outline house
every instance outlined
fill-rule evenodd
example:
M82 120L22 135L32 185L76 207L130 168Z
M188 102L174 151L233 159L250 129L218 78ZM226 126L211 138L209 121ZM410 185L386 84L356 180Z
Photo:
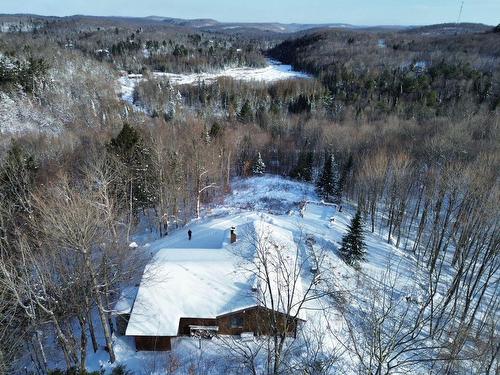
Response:
M285 298L279 282L273 283L277 287L265 288L257 288L255 262L250 258L253 250L243 240L232 243L228 240L223 247L218 249L190 248L165 249L159 250L145 270L133 304L128 310L127 304L121 303L120 322L128 321L124 335L134 337L137 350L171 350L173 338L180 336L212 337L214 335L265 335L271 333L270 318L274 318L277 326L287 330L286 334L295 335L298 326L305 318L303 312L293 306L290 310L280 303L269 304L268 299L271 294L276 302L281 297ZM294 246L291 232L280 229L280 236L281 250ZM272 232L269 224L263 225L252 222L247 225L254 233L260 233L264 230ZM300 281L292 295L298 300L302 294ZM278 247L274 241L271 251L277 251ZM279 275L271 275L272 280L279 281Z

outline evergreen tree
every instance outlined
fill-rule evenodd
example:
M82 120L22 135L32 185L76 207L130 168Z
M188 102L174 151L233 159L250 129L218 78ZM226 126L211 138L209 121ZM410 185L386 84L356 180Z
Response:
M290 103L288 109L290 113L296 114L305 113L303 112L310 113L311 111L311 103L309 99L306 95L302 94L300 94L298 98Z
M314 155L312 151L308 151L302 150L299 156L298 161L296 167L292 169L290 173L290 177L302 181L311 182L313 178L313 167Z
M331 156L332 160L332 179L333 191L331 199L333 203L338 204L342 203L341 202L342 194L342 189L343 189L340 183L339 165L338 164L334 156L333 155Z
M264 174L266 166L262 159L260 152L259 152L255 161L254 160L253 170L252 168L253 174L260 175Z
M136 211L141 208L152 207L157 200L156 196L155 181L149 148L145 146L141 137L137 131L128 124L125 123L121 131L108 145L108 152L117 157L124 167L124 172L122 184L125 186L130 183L131 185L134 209ZM129 190L127 194L131 194Z
M222 135L223 131L223 128L218 122L214 122L211 128L210 129L209 135L211 139L213 139L217 138Z
M357 269L360 267L360 262L364 262L366 259L366 246L364 242L363 223L361 213L362 212L358 209L348 228L348 232L342 239L342 244L340 250L340 257L349 265Z
M353 165L353 158L351 154L348 159L344 165L343 166L340 172L340 177L339 177L337 186L335 190L335 197L334 202L338 204L342 203L341 202L346 182L348 177L351 172Z
M331 201L335 197L338 185L338 168L335 160L333 154L325 153L325 161L322 172L317 182L317 190L320 196L326 201Z
M252 108L248 100L243 104L243 105L238 115L238 120L243 123L249 123L253 121L253 113Z

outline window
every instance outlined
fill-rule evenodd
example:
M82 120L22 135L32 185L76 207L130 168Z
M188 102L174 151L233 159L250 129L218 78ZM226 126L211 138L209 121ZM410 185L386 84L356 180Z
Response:
M232 318L231 319L230 327L233 328L242 328L243 326L243 317L239 316L236 316Z

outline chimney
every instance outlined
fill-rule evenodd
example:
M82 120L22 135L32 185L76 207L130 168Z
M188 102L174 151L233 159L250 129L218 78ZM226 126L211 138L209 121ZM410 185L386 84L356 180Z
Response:
M237 238L236 233L236 227L234 226L231 227L230 236L230 241L231 243L235 243Z

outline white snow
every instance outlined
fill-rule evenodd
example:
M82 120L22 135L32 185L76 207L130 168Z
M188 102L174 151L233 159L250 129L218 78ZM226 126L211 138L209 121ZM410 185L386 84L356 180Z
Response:
M283 301L279 301L277 287L285 282L277 272L269 272L269 276L272 281L272 288L262 287L258 291L261 295L257 296L253 290L255 275L253 259L255 250L247 240L241 239L234 244L228 244L229 228L237 224L239 235L247 238L254 235L256 239L264 241L263 247L272 247L268 252L285 251L294 247L293 237L290 231L262 222L259 217L253 214L244 214L222 219L196 225L192 227L193 239L189 240L186 236L161 241L163 248L158 251L150 264L146 268L132 311L126 332L127 336L177 336L180 318L214 318L227 313L259 305L264 305L270 308L270 295L274 296L275 309L284 312ZM294 294L294 303L298 303L303 291L299 286ZM300 318L305 319L305 314L299 314ZM279 244L279 250L273 246Z
M311 76L305 73L294 71L290 65L281 64L281 63L275 60L269 60L269 66L262 68L240 67L230 67L218 72L210 73L179 74L167 73L155 73L155 76L160 77L164 77L170 81L173 85L194 84L198 82L209 82L214 81L221 77L228 77L237 80L252 82L273 82L281 80L301 78L310 78Z
M136 299L127 334L177 335L178 317L213 317L238 308L253 305L255 301L251 292L253 282L249 279L248 256L243 239L248 232L263 233L270 232L273 239L292 248L299 243L301 260L310 255L309 266L302 269L301 278L304 287L312 280L318 280L317 288L324 288L333 283L342 291L346 291L355 299L344 302L357 308L367 303L363 288L359 288L360 277L371 280L375 286L390 262L396 266L394 270L395 284L403 297L409 295L417 301L420 293L418 269L412 256L387 243L384 233L366 233L365 240L368 248L367 261L359 272L347 266L338 256L337 249L356 208L345 202L341 213L336 206L321 203L310 184L301 183L274 176L265 176L233 181L231 194L224 203L205 212L204 218L149 244L141 243L140 236L133 238L144 251L152 254L153 260L147 268ZM172 363L180 361L180 373L186 373L195 359L204 365L210 364L212 370L206 373L218 374L227 363L228 352L217 338L202 341L202 349L198 349L199 342L196 338L180 337L172 339L172 352L168 354L160 352L136 352L133 337L115 336L114 341L117 362L138 373L165 373ZM339 345L332 332L343 337L344 319L333 306L329 296L306 302L306 321L295 348L301 356L305 355L301 348L303 337L321 336L323 350L334 350ZM356 374L356 358L346 355L340 357L331 373ZM114 366L105 361L106 356L103 349L94 354L89 348L88 370L110 369ZM118 301L117 310L126 311L130 306L129 296L134 294L133 288ZM236 244L228 244L228 229L236 225L238 237ZM314 271L314 256L325 255L324 263ZM187 237L187 229L192 229L193 235L191 242ZM306 238L314 239L307 246ZM241 340L253 340L248 337ZM422 374L428 373L424 368Z
M235 258L227 251L223 249L162 249L158 253L145 274L138 293L127 329L126 334L132 336L176 336L178 331L180 317L201 318L213 318L225 312L255 305L249 288L245 288L248 283L248 275L235 272L236 266Z
M137 294L137 287L126 287L121 291L120 297L115 305L113 313L116 314L129 314L132 309L133 304Z
M222 77L226 77L247 82L274 82L289 79L303 79L312 78L309 74L302 72L294 71L291 65L285 65L276 60L268 59L269 65L263 68L239 67L228 67L220 71L199 73L181 74L157 72L152 73L153 77L167 80L173 85L191 85L200 82L213 82ZM145 79L142 74L127 74L122 71L122 77L119 78L120 90L121 99L133 105L133 95L135 87L138 83Z
M0 92L0 135L5 134L16 134L36 132L55 135L59 133L63 125L60 121L56 119L41 106L27 96L17 97L13 95L10 96L3 92Z
M143 80L142 75L140 74L128 74L122 72L123 75L118 80L120 87L120 95L122 100L133 106L133 96L135 88L138 83Z

